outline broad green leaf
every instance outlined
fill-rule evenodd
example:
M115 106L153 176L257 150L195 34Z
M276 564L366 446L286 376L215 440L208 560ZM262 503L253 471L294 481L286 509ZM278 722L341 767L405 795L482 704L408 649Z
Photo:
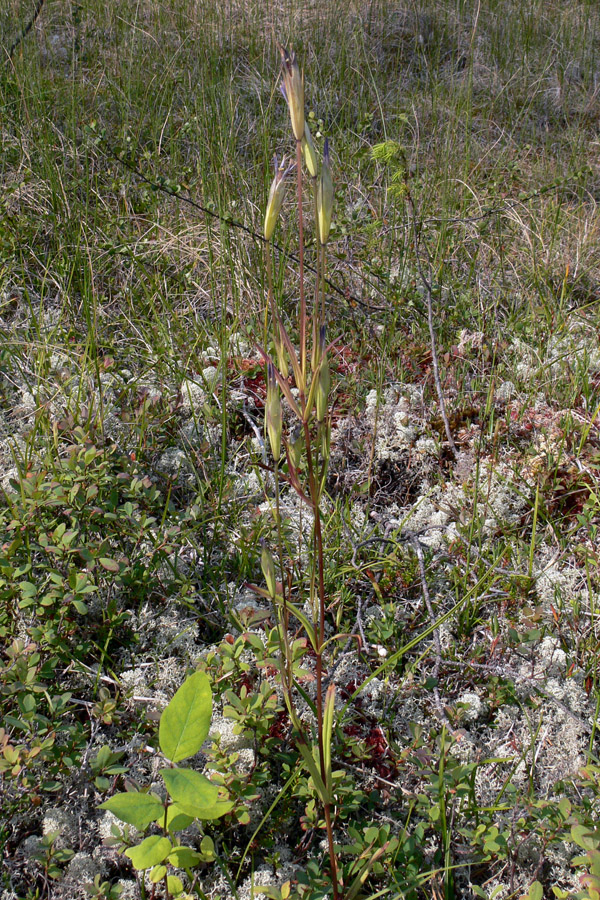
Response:
M169 833L183 830L193 823L193 817L184 813L174 804L170 804L167 809L166 828ZM165 823L164 814L156 820L156 824L162 828Z
M600 842L600 832L592 830L580 824L572 825L571 832L571 838L578 846L586 850L595 849Z
M168 861L173 864L176 868L186 869L191 868L199 863L202 858L199 853L191 848L183 846L179 846L174 848L168 857Z
M115 573L119 573L119 565L117 561L113 559L109 558L99 558L98 561L101 566L108 571Z
M226 800L219 800L212 804L199 807L195 807L190 805L186 805L185 809L179 804L172 803L173 815L177 815L176 821L179 822L179 816L191 819L199 819L205 821L210 821L215 820L230 812L234 806L233 802ZM180 824L178 827L171 830L184 830Z
M163 879L167 872L167 868L163 863L154 867L149 874L149 878L152 883L156 884Z
M137 869L147 869L153 867L162 863L172 850L172 844L168 839L157 835L151 835L143 840L139 845L130 848L125 851L125 855L132 861L133 866Z
M167 889L169 893L175 897L182 893L183 889L183 883L178 877L170 874L167 878Z
M171 762L177 762L194 755L199 751L208 734L212 713L212 696L209 679L204 672L197 672L186 680L176 693L161 716L159 728L159 741L162 752Z
M530 886L527 895L530 900L543 900L543 896L544 892L541 883L538 881L534 881Z
M231 811L235 805L234 802L227 800L218 800L217 802L209 806L197 809L194 814L195 818L205 821L210 821L215 820L225 815Z
M210 807L218 801L219 788L200 773L189 769L172 768L174 769L162 769L161 773L170 796L183 812ZM195 811L187 813L196 816Z
M214 842L210 836L206 835L202 838L200 846L201 852L205 855L214 855L215 851L215 847Z
M122 821L133 826L139 830L143 830L152 822L162 815L164 811L163 805L159 799L153 795L139 792L118 793L100 805L100 809L105 809L109 811Z

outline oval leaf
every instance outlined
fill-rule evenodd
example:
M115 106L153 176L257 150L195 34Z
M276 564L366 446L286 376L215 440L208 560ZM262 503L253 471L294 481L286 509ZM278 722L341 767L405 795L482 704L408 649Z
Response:
M180 810L196 817L197 813L188 810L204 809L212 806L218 801L219 788L200 773L189 769L182 769L175 768L160 770L168 791Z
M170 894L176 897L183 892L183 883L177 876L173 875L169 875L167 878L167 889Z
M166 838L156 835L151 835L142 841L139 845L130 848L125 851L125 855L130 858L133 865L136 869L146 869L160 864L168 856L172 849L171 842Z
M154 867L150 873L149 878L151 882L155 884L162 880L167 873L167 867L163 864Z
M194 755L199 751L208 734L212 712L212 694L208 677L202 672L197 672L186 680L176 693L162 714L159 727L159 741L162 752L171 762L177 762Z
M119 572L119 565L117 561L113 559L109 558L99 558L98 561L101 566L106 570L110 572L117 573Z
M188 815L184 813L174 804L170 804L167 809L166 830L170 833L184 830L192 824L194 817ZM156 824L162 828L165 824L164 814L156 820Z
M235 805L234 802L227 800L219 800L210 806L208 806L197 810L195 814L195 818L206 821L215 820L225 815L231 811Z
M130 824L142 832L152 821L164 815L164 808L162 802L154 795L137 792L118 793L102 804L99 808L108 810L123 822Z
M183 846L174 847L167 860L177 868L184 869L188 869L197 865L202 859L199 853L191 848Z

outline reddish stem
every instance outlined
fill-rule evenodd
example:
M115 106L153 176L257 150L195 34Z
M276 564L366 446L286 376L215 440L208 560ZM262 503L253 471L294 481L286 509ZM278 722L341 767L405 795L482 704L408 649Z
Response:
M301 141L296 140L296 149L297 187L298 218L299 222L299 268L300 290L300 353L301 357L300 362L303 379L306 384L306 306L304 284L304 240L302 192L302 164ZM304 388L304 386L297 386Z

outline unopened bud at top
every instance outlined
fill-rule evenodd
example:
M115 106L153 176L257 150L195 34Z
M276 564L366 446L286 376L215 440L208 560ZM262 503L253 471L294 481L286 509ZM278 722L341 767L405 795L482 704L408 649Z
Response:
M289 108L293 132L297 141L301 141L304 135L305 130L304 107L304 80L299 68L294 52L280 47L282 62L282 89Z
M275 169L275 176L272 182L270 190L265 214L264 227L264 235L266 240L270 240L274 231L284 198L286 185L286 179L291 167L286 168L286 160L284 156L280 166L277 165L277 156L274 157Z
M330 166L328 140L325 138L323 160L318 188L317 203L317 210L319 239L321 244L325 245L328 241L331 224L333 206L334 192Z
M304 137L303 137L301 145L307 168L312 178L316 178L318 174L318 159L308 124L305 123Z

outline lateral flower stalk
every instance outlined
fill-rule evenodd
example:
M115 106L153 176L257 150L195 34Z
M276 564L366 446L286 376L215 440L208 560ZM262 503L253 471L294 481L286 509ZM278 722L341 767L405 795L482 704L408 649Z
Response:
M267 241L272 237L283 202L286 188L286 179L293 166L286 167L286 159L284 155L280 165L277 164L277 156L274 157L275 176L272 182L267 203L264 224L264 236Z
M328 140L325 138L323 160L318 188L317 201L317 211L319 238L321 245L327 244L330 231L332 216L334 193L333 183L330 164Z
M281 88L289 109L292 127L296 141L300 142L304 136L305 130L304 103L304 78L300 71L294 51L289 51L285 48L279 47L282 59L282 80Z

